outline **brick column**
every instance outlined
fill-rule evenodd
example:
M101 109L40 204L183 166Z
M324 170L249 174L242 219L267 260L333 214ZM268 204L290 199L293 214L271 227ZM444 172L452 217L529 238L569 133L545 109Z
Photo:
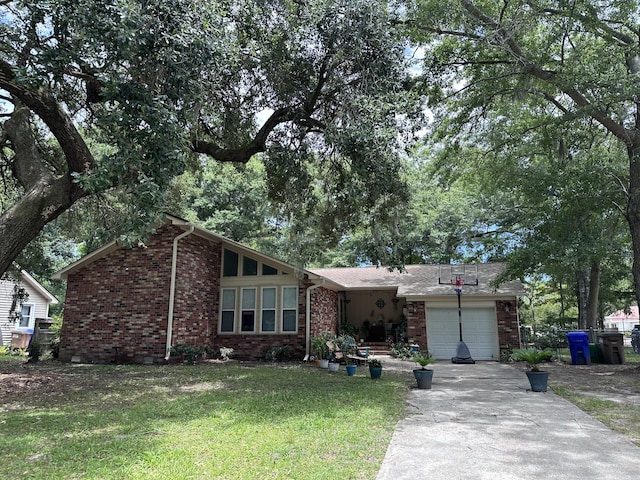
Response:
M409 344L418 344L421 350L427 350L427 341L426 318L425 305L424 301L409 301L407 304L408 317L407 318L407 336Z
M496 308L498 327L498 331L500 354L501 361L514 349L521 348L520 340L517 307L517 301L500 300L496 302Z

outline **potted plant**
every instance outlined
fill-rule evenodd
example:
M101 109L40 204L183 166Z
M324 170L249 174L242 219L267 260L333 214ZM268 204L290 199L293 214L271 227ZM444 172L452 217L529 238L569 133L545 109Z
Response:
M356 363L354 359L356 351L356 343L355 338L350 335L342 335L336 339L337 344L338 343L340 351L345 362L347 375L351 376L355 375L356 369Z
M539 350L536 348L528 348L514 351L512 356L514 360L526 362L529 368L526 372L532 391L537 392L546 392L547 390L548 378L549 372L539 370L538 365L542 362L551 360L553 357L553 353L548 350Z
M320 366L321 359L324 357L324 352L327 347L324 338L320 336L317 336L311 339L311 347L315 362L317 366Z
M354 362L354 361L348 358L347 357L346 363L346 367L345 365L346 371L348 376L354 376L356 372L357 368L357 366Z
M372 379L376 379L381 377L382 371L382 364L380 360L378 359L373 358L368 361L370 375Z
M423 353L419 352L413 355L413 360L418 363L422 367L419 369L414 369L413 372L417 382L417 388L422 389L431 389L432 383L433 374L433 370L424 368L435 361L433 357L427 352Z
M331 357L331 353L327 342L334 338L333 334L330 332L320 332L317 336L313 338L311 342L312 350L314 354L315 358L320 359L320 368L328 368L329 364L329 361Z

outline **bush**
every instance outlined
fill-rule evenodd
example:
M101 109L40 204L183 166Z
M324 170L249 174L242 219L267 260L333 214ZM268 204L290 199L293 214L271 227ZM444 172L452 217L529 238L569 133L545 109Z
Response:
M278 362L283 362L291 360L293 355L293 351L292 347L288 345L282 346L275 346L270 348L267 352L265 357L267 361Z
M194 363L201 358L202 358L205 353L210 354L214 351L208 346L198 345L193 345L177 344L172 346L170 351L172 355L182 355L185 363Z
M42 355L43 351L42 345L38 341L32 340L27 349L28 354L29 358L28 362L35 362L39 361Z
M55 336L51 338L49 345L50 353L52 357L52 358L57 359L59 358L60 344L60 339L59 335L55 335Z
M406 360L412 359L415 353L411 349L410 344L402 343L395 343L390 349L390 355L395 358Z

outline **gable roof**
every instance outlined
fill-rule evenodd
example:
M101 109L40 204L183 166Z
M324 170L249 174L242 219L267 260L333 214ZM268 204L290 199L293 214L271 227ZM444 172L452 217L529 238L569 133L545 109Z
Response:
M404 272L390 271L386 268L377 266L304 269L292 265L198 226L184 219L167 214L165 214L165 221L186 231L193 229L193 234L216 241L257 258L268 262L275 267L293 270L299 277L306 276L314 283L323 285L333 290L397 289L397 296L404 297L444 296L456 295L450 283L439 284L440 265L407 265ZM501 263L477 264L478 285L463 285L463 291L467 294L477 296L491 296L500 295L515 296L524 295L524 289L519 279L503 283L496 289L491 283L504 271L505 265ZM66 279L68 275L86 266L116 250L124 247L116 241L113 241L55 273L52 278L57 279Z
M640 320L639 306L629 306L629 313L626 313L625 310L620 310L615 312L610 315L606 316L605 318L612 321L625 321Z
M404 272L390 271L386 268L373 266L346 268L336 268L312 269L314 273L326 278L348 290L383 289L397 288L397 296L402 297L442 296L454 295L455 291L450 283L441 284L440 280L445 282L449 279L440 279L440 265L407 265ZM507 281L496 288L491 284L505 268L505 264L499 263L477 264L478 272L478 285L463 285L463 291L468 294L477 296L490 295L524 295L524 288L519 280Z
M219 242L226 246L232 247L236 250L247 253L261 260L265 260L277 268L293 270L297 275L302 276L306 275L310 280L317 280L318 276L309 270L303 269L287 263L276 258L265 254L240 243L214 233L193 223L186 220L169 214L165 214L165 223L169 223L182 229L187 231L193 228L193 233L201 237ZM108 255L110 253L121 248L125 248L122 244L117 241L113 241L72 263L66 267L53 274L51 278L58 279L66 279L68 275L73 273Z
M26 271L20 268L20 281L21 281L28 285L39 294L41 295L48 304L57 304L58 302L57 298L52 294L33 277Z

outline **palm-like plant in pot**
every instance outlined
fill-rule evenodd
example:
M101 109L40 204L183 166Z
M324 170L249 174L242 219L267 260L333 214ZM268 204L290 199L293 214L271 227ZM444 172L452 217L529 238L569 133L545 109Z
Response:
M369 370L371 378L374 379L380 378L380 377L382 373L382 364L380 360L375 358L371 358L368 362Z
M425 368L428 365L434 362L436 360L427 352L419 352L412 356L414 361L418 363L422 367L419 369L414 369L413 372L417 382L417 387L420 389L431 389L433 374L433 370Z
M540 350L536 348L527 348L525 349L520 349L513 352L512 358L517 361L524 361L527 365L529 369L526 373L529 380L532 392L546 392L547 390L548 378L549 372L539 370L539 363L550 361L553 357L553 352L546 350Z

